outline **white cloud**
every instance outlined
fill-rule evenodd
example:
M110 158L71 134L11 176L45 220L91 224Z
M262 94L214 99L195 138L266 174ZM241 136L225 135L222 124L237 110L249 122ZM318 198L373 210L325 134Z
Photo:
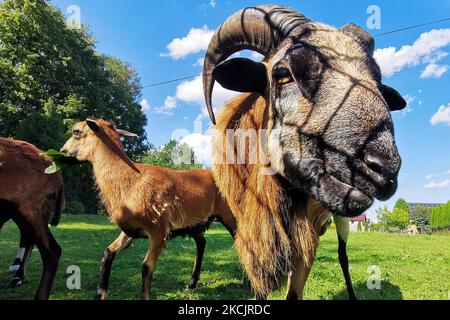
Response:
M211 0L210 3L209 3L212 8L216 8L217 2L217 0Z
M174 111L177 107L177 100L175 97L169 96L168 96L165 101L163 106L159 107L160 108L155 108L155 113L169 115L169 116L173 115Z
M438 50L450 44L450 28L444 29L436 29L421 34L419 38L411 45L404 45L398 50L394 47L383 48L375 51L375 58L379 64L383 75L389 77L394 75L403 69L407 67L417 66L421 63L434 63L438 60L444 57L447 53Z
M194 133L183 138L180 142L185 143L190 146L193 150L196 158L197 163L201 164L205 167L211 167L212 163L212 155L211 157L212 151L212 139L210 135L205 135Z
M148 100L147 99L143 99L140 103L141 108L143 113L144 113L150 109L150 104Z
M449 70L449 66L445 65L439 65L434 63L430 63L423 71L421 75L421 78L439 78L445 73Z
M196 67L198 66L203 67L204 63L204 57L200 57L202 58L197 59L196 63L192 66Z
M431 174L427 176L426 179L427 181L431 180L436 176L432 174Z
M442 51L438 51L434 53L428 56L427 56L423 59L425 63L427 63L434 64L438 62L442 59L448 56L449 54L449 53Z
M413 110L412 106L413 106L414 101L416 100L416 96L413 96L409 94L406 94L404 97L405 100L407 104L406 108L396 114L402 115L400 116L405 117L407 114L412 112Z
M210 41L215 31L209 29L206 25L201 28L192 28L185 37L181 38L177 38L173 40L167 45L168 53L161 55L164 56L168 56L176 60L182 59L191 54L194 54L203 51L207 49Z
M202 76L198 76L192 80L182 82L177 88L176 94L176 98L181 101L192 104L195 104L201 107L204 115L208 114L206 110L203 89ZM214 107L220 107L226 102L239 94L239 93L225 89L220 84L216 83L213 95L213 103Z
M450 170L446 172L445 175L450 175Z
M446 188L450 186L450 180L439 181L435 180L431 180L423 187L426 189L441 189Z
M434 115L430 121L432 125L445 124L449 126L450 126L450 102L446 108L445 105L443 105L439 108L438 112Z

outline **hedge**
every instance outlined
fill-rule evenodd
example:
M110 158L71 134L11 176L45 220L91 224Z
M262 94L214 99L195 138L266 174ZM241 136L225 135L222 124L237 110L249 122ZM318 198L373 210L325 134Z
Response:
M438 207L432 209L431 218L431 226L433 230L438 230L450 228L450 202L448 202L448 203Z

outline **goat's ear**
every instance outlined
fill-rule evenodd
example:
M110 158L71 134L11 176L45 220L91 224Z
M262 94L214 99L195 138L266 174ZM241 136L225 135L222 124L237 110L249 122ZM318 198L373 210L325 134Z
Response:
M127 137L138 137L138 135L134 133L129 132L125 130L120 129L116 129L117 133L118 132L120 136Z
M407 103L400 93L391 87L383 84L381 89L383 96L387 103L391 111L399 111L404 109L407 105Z
M95 132L98 132L100 129L100 127L95 120L89 119L88 120L87 118L86 123L91 130Z
M355 24L351 23L350 23L341 28L341 31L352 37L358 41L367 48L372 56L373 56L375 48L375 42L373 36L369 33L360 27Z
M225 61L216 66L213 72L213 75L216 81L220 83L225 88L233 91L242 92L251 92L263 94L266 90L267 84L267 70L264 64L252 61L252 60L244 58L236 58Z

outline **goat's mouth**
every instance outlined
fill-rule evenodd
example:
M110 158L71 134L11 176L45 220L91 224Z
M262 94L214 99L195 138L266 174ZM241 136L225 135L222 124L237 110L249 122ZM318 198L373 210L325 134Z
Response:
M325 161L319 158L314 158L302 159L297 162L292 161L293 157L285 157L285 177L297 188L303 192L308 194L318 201L332 213L338 215L349 217L353 217L358 216L371 207L374 201L376 193L376 188L369 180L362 177L353 181L341 173L350 171L348 167L339 169L336 165L332 166L327 166Z
M86 161L82 161L78 159L77 155L74 153L69 152L65 150L62 150L61 152L66 154L66 157L64 157L59 160L61 164L72 166L80 165L86 163Z
M371 207L375 198L370 189L363 188L354 186L343 181L332 174L326 173L319 179L318 198L333 214L349 217L353 217L358 216Z

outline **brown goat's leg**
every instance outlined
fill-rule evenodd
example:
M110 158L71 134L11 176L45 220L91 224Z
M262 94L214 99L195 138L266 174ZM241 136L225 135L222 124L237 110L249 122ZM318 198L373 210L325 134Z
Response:
M190 235L194 238L196 245L197 251L196 258L195 262L191 279L189 282L188 287L191 290L196 288L200 275L202 264L203 257L206 244L206 240L203 233L199 232L192 235Z
M97 291L96 300L106 300L108 295L108 291L110 275L113 262L117 254L126 249L133 243L134 239L127 236L123 231L116 240L104 251L104 255L101 262L100 275Z
M141 300L150 300L150 289L153 275L159 255L160 255L164 247L165 241L165 235L154 235L156 236L149 235L149 249L146 257L143 263L142 268L142 291Z
M26 275L26 269L34 247L34 240L26 231L21 228L21 236L20 243L17 255L15 260L13 264L10 268L10 271L14 272L14 276L11 285L12 288L16 288L20 287L23 283L25 279Z
M311 266L307 266L302 260L296 265L295 269L289 277L288 280L288 292L285 300L303 300L303 293L305 284L309 276L311 270Z
M218 216L218 219L221 224L225 227L230 234L233 239L235 239L237 226L236 225L236 220L232 215L231 213L229 214L222 214Z
M62 251L60 247L49 230L46 224L44 231L38 235L36 240L36 244L40 252L43 263L43 271L39 286L35 296L35 300L48 300L50 293L53 284L57 269L59 261Z

